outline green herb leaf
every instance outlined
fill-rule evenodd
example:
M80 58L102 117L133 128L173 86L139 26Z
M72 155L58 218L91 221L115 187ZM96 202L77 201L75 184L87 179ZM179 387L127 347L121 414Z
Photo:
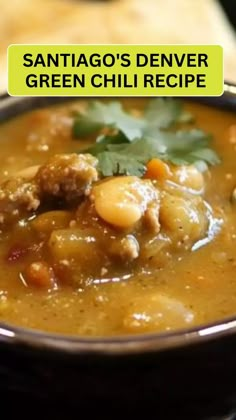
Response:
M89 136L94 133L99 131L100 129L106 125L106 124L102 110L103 110L103 104L102 104L98 102L89 102L89 104L86 113L84 114L79 113L76 117L74 123L73 127L73 131L74 137L85 137Z
M110 135L103 135L99 136L94 144L87 148L82 151L84 153L89 153L95 156L96 156L100 153L107 150L110 144L111 145L116 145L120 144L125 145L123 144L129 143L126 137L120 132L116 133L118 134L112 136Z
M184 115L182 104L179 100L175 100L171 98L157 98L150 101L144 112L143 118L136 118L124 110L120 102L111 102L107 104L100 102L94 101L89 104L85 114L78 114L75 119L73 127L73 132L75 137L85 137L97 132L105 127L115 129L123 133L129 141L142 137L148 128L167 128L181 119Z
M103 176L122 175L134 175L140 177L145 173L146 169L145 165L139 160L138 160L137 156L128 156L128 159L123 153L119 152L105 152L98 154L99 166L101 170Z
M101 103L96 101L90 103L87 109L86 114L80 114L76 117L73 128L73 132L75 137L85 137L97 132L104 127L109 128L116 129L125 135L126 138L130 141L142 135L142 131L144 126L144 122L140 119L134 117L124 111L120 102L112 102L108 104Z
M121 174L142 176L145 171L145 166L150 159L156 157L176 165L193 164L205 171L209 165L214 165L220 162L218 155L209 146L211 136L199 129L189 129L173 131L169 131L166 129L179 122L188 122L192 117L182 109L182 104L179 100L158 98L150 102L145 111L142 118L136 118L125 112L122 108L120 103L112 102L109 104L105 104L98 102L94 102L87 108L87 114L78 116L75 123L74 130L79 135L90 134L100 128L112 128L114 134L98 136L95 144L82 151L82 153L89 153L98 157L100 170L103 176L108 176ZM91 125L89 128L89 120Z
M151 124L151 126L160 129L169 127L180 119L183 112L182 102L179 100L175 100L171 98L157 98L150 101L144 113L144 117L147 123L148 128Z
M206 146L209 141L209 136L200 130L193 129L187 132L179 131L176 133L164 132L160 132L157 138L151 137L138 139L130 143L123 143L119 144L111 143L107 144L105 150L98 154L99 166L103 176L107 176L121 174L141 176L144 172L145 164L151 159L157 157L165 161L170 162L176 165L194 164L202 170L207 169L207 164L213 165L219 163L219 159L216 153Z

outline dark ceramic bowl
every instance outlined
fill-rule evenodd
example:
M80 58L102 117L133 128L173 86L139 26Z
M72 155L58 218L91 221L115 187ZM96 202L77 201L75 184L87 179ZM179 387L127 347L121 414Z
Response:
M134 417L143 413L147 418L164 419L195 419L222 418L236 407L236 317L215 324L171 333L101 339L74 338L47 334L0 324L0 403L8 403L8 410L26 410L30 401L34 403L34 415L41 412L48 414L43 418L73 418L71 412L79 413L85 412L88 419L94 409L96 417L102 413L103 418ZM0 122L32 109L67 100L62 98L10 98L6 96L0 102ZM214 106L218 106L236 111L236 87L225 84L225 94L219 98L202 98L202 101Z

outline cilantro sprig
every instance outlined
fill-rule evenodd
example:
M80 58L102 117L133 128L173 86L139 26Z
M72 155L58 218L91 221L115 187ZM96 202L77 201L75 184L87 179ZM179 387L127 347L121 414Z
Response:
M107 104L96 101L90 103L85 113L77 116L74 123L73 130L75 137L85 138L95 133L101 133L102 130L109 134L98 135L95 143L81 152L90 153L98 158L100 170L103 176L120 175L131 175L142 176L146 170L146 165L149 160L155 157L177 165L188 164L193 164L204 170L210 165L219 164L219 158L215 151L210 148L211 136L202 130L187 126L184 130L178 128L178 123L188 123L192 120L192 116L184 110L180 100L158 98L150 101L140 118L132 115L124 110L120 102L112 102ZM175 125L176 131L170 130Z
M124 111L120 102L112 102L108 104L96 101L94 101L89 103L87 110L85 114L79 114L75 120L73 129L75 137L86 137L103 128L117 129L119 131L130 141L134 140L135 138L139 138L142 134L145 122L145 121L134 117Z

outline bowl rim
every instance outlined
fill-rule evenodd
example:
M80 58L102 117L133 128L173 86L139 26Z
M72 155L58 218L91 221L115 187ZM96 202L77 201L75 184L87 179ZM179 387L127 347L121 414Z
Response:
M14 326L6 322L0 322L0 345L5 344L9 346L15 346L30 350L38 350L48 352L68 354L77 356L82 355L94 354L101 355L126 355L134 353L159 352L198 344L202 344L211 340L220 339L226 336L236 334L236 315L215 322L199 325L188 329L184 328L171 332L139 334L135 335L125 335L106 337L93 337L65 335L54 333L48 333L38 330ZM20 97L13 97L5 94L0 97L0 121L6 121L6 113L11 118L18 114L25 113L31 104L34 107L43 107L58 102L58 98ZM230 108L236 111L236 85L225 81L224 88L224 94L220 97L214 97L192 98L196 101L206 103L211 106L221 107L226 109ZM73 98L61 98L60 102L62 101L73 100Z

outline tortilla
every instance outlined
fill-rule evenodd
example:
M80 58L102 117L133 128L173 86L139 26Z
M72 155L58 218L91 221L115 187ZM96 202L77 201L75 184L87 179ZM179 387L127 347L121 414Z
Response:
M219 44L224 47L225 63L225 79L236 83L236 37L221 8L217 2L213 0L155 0L124 0L97 2L93 1L51 0L12 0L8 2L0 0L1 13L0 18L0 91L4 92L7 88L7 46L13 43L60 43L64 44L71 43L129 43L156 44L160 43Z

